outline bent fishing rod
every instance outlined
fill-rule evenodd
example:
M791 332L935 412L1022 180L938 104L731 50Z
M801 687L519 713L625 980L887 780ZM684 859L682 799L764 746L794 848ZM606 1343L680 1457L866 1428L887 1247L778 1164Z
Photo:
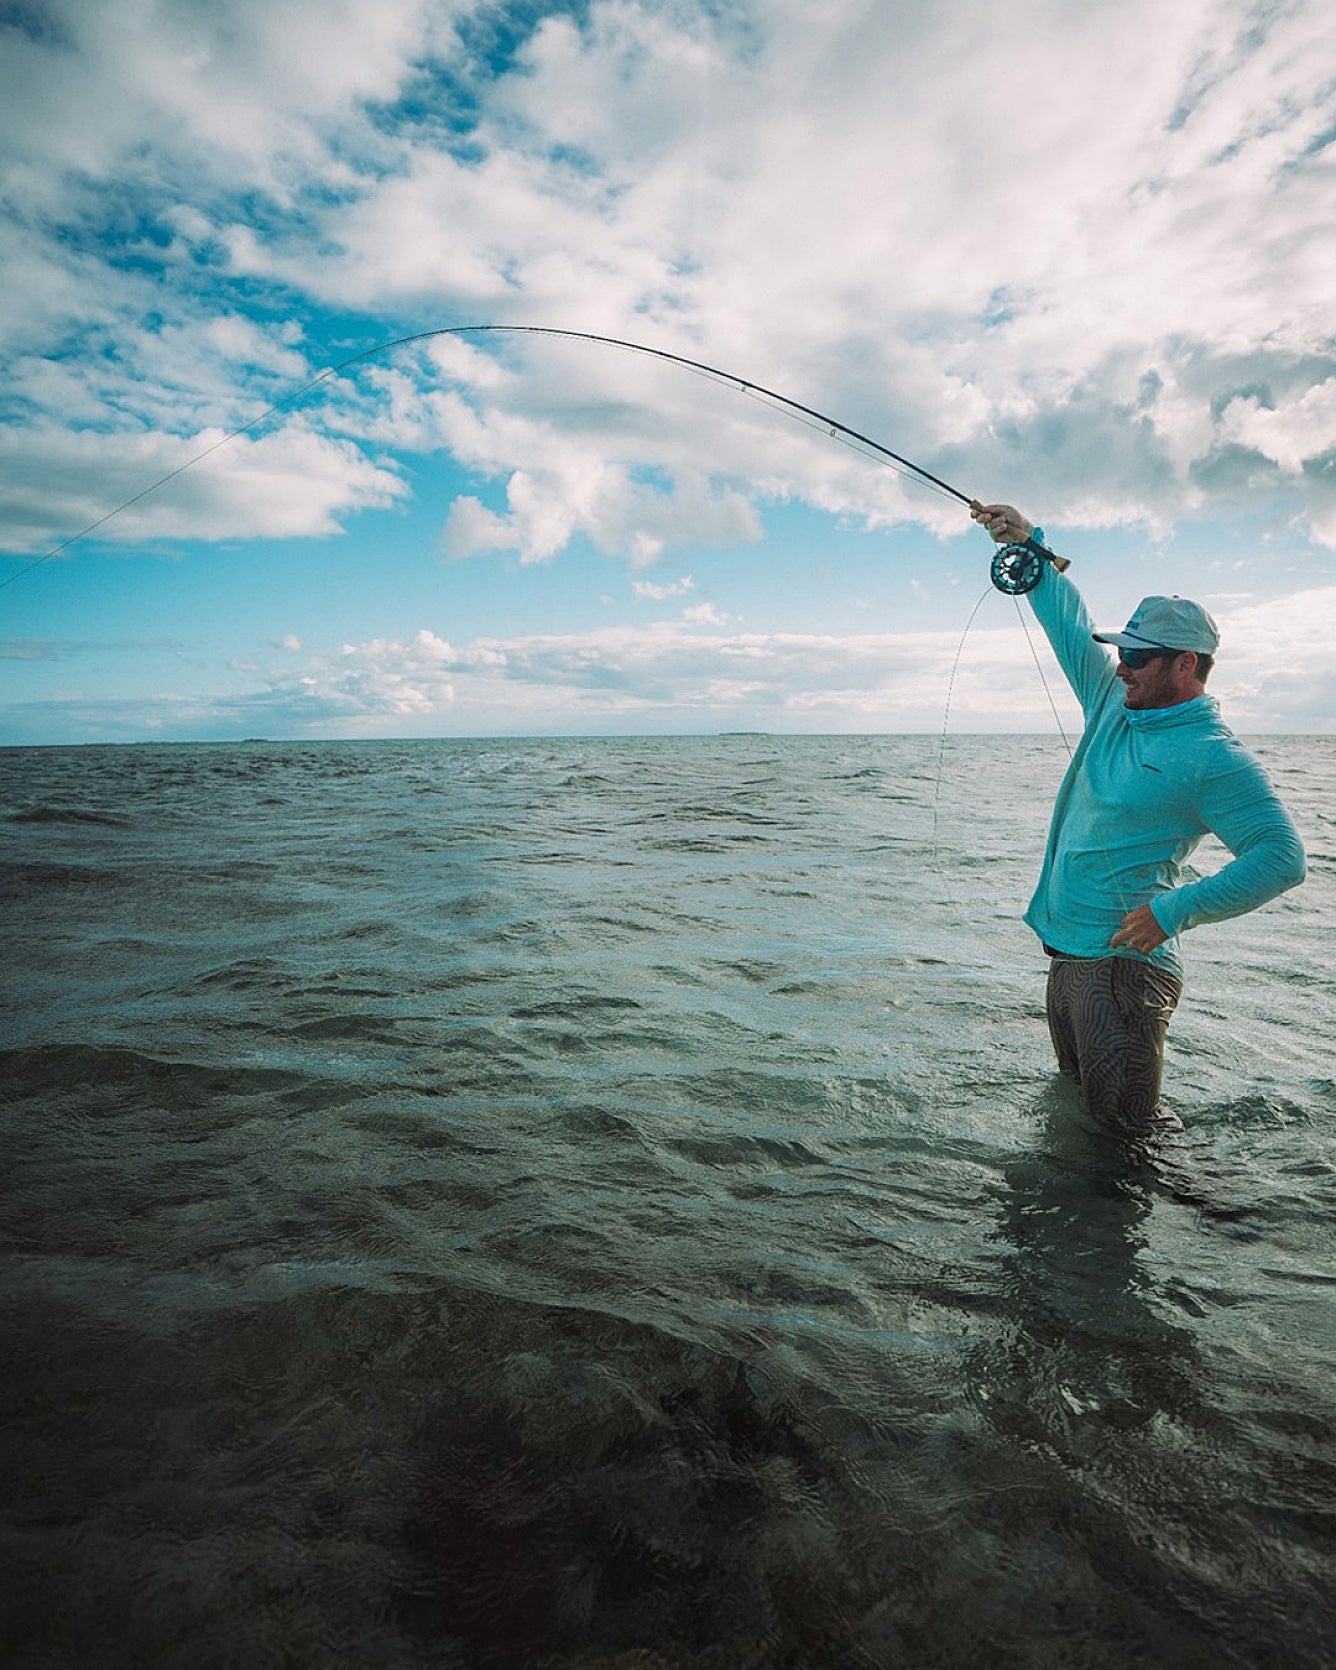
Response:
M441 337L492 334L523 334L596 343L672 363L748 395L757 396L799 417L807 425L823 427L831 437L858 448L869 448L876 460L973 510L980 501L874 439L829 416L765 386L671 351L611 336L558 327L491 323L437 328L396 338L362 351L330 367L215 442L0 583L2 589L64 551L155 492L239 436L250 432L330 379L367 360ZM997 589L1012 596L1026 594L1038 584L1046 561L1061 572L1070 566L1067 560L1048 550L1036 536L1037 530L1023 541L1000 548L993 557L989 576Z

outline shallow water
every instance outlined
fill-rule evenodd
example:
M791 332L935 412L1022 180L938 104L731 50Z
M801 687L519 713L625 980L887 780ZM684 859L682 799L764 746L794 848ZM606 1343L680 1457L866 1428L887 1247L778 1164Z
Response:
M1052 1074L1042 1009L1043 959L1021 922L1064 754L1049 738L719 738L56 749L0 752L5 899L2 1210L6 1358L0 1524L11 1572L0 1606L6 1664L80 1666L742 1667L1312 1665L1333 1662L1336 1111L1336 742L1306 737L1257 744L1307 837L1311 880L1261 913L1188 936L1188 991L1171 1030L1167 1091L1188 1135L1153 1165L1099 1140Z

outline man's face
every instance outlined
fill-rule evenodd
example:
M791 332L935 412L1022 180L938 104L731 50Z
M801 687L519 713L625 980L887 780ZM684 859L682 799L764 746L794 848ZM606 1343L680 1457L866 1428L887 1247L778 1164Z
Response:
M1155 657L1136 669L1129 667L1120 655L1116 671L1125 688L1124 709L1143 711L1165 708L1181 704L1198 693L1194 677L1195 657L1183 651Z

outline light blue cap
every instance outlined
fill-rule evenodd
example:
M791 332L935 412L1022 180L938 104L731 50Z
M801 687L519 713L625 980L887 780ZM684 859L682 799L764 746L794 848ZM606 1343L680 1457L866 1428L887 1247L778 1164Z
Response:
M1092 634L1096 641L1124 648L1159 648L1192 651L1199 654L1214 655L1219 643L1219 630L1212 616L1199 603L1178 597L1150 596L1142 599L1122 632Z

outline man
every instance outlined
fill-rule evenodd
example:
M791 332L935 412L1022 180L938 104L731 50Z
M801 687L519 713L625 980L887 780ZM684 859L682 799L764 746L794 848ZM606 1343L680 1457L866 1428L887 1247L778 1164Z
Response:
M1047 989L1047 1019L1060 1070L1079 1081L1087 1110L1107 1129L1139 1141L1182 1126L1159 1105L1165 1033L1182 989L1177 937L1183 930L1249 912L1305 879L1305 856L1298 832L1262 768L1222 722L1215 699L1204 691L1220 636L1212 617L1197 603L1175 597L1146 597L1122 632L1096 633L1076 586L1047 561L1030 602L1084 711L1084 731L1055 802L1041 875L1025 917L1051 958ZM1012 506L975 504L970 511L999 544L1019 543L1040 532ZM1184 882L1180 867L1207 832L1215 834L1234 856L1215 875ZM1116 646L1116 661L1102 646Z

